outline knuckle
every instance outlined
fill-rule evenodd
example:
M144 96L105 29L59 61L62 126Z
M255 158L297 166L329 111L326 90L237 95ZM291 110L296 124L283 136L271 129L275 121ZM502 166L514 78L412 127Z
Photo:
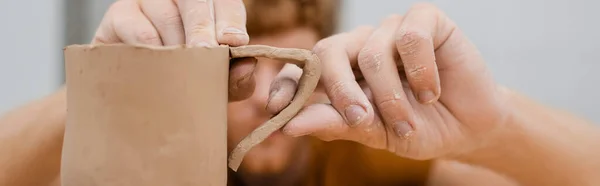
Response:
M419 2L412 5L411 10L415 10L424 11L422 10L431 11L439 11L438 7L434 4L429 2Z
M150 30L140 30L135 34L136 40L144 44L151 44L155 43L160 42L160 37L157 32Z
M376 104L381 111L383 113L392 112L396 112L400 107L401 109L400 104L406 101L406 97L403 95L399 93L393 93L393 94L382 96L375 99L376 100Z
M326 86L326 91L330 94L332 98L339 100L339 99L343 99L344 95L348 95L345 93L349 93L346 90L346 83L342 81L338 80Z
M333 40L334 40L333 36L322 40L321 40L314 46L312 51L316 54L316 55L321 56L325 55L334 44Z
M407 54L414 53L416 52L416 47L421 43L427 43L432 41L430 34L428 32L419 30L417 29L409 28L403 27L405 28L400 28L397 33L395 40L398 49L402 51L401 56L403 51Z
M183 26L183 23L180 15L177 11L173 10L174 11L166 11L160 14L160 19L157 19L157 23L155 23L157 27L164 26L174 26L178 27Z
M382 50L375 48L369 47L365 47L359 51L358 58L358 63L361 70L366 71L371 71L376 72L380 69L382 64L382 60L381 58L383 54Z
M189 26L189 30L188 31L190 35L207 35L213 32L211 24L213 23L211 19L207 18L201 18L194 24Z
M328 54L331 50L335 49L339 49L344 46L343 40L350 34L348 33L340 33L335 35L334 35L321 40L316 43L312 51L319 56L322 56Z
M427 70L427 67L423 65L417 64L413 64L415 65L410 65L407 69L407 76L412 77L414 80L415 78L416 77L420 77L424 75Z

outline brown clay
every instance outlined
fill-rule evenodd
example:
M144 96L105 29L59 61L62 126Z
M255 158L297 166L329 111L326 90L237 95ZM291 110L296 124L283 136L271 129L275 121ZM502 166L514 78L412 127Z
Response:
M67 84L67 101L68 111L63 150L61 173L63 186L111 185L226 185L227 169L226 128L228 71L229 57L264 57L289 60L304 69L295 97L288 107L242 140L229 157L229 165L233 170L237 169L247 151L262 141L273 132L281 128L301 109L316 86L320 75L319 61L310 51L295 49L283 49L257 45L240 47L191 48L181 47L160 47L119 45L76 45L65 48L65 57Z
M280 129L299 112L310 96L316 87L321 74L320 63L319 59L311 52L307 50L297 49L287 49L258 45L235 47L230 48L232 58L245 57L266 57L276 59L281 59L281 61L291 62L303 68L303 73L299 81L297 91L291 103L277 115L260 126L242 140L233 150L229 158L229 167L236 172L245 155L251 148L265 140L272 133Z
M228 47L206 48L153 48L141 46L113 45L101 45L97 46L69 46L65 51L68 113L64 140L61 172L62 186L118 185L138 185L153 186L176 185L226 185L227 158L226 137L228 68Z

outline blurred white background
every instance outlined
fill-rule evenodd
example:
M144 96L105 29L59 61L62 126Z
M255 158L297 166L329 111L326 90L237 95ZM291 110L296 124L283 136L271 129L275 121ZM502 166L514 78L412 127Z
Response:
M600 113L595 107L600 106L600 89L599 85L600 73L593 73L592 69L600 69L598 46L600 39L600 11L595 10L600 6L600 1L586 0L512 0L492 1L470 0L429 0L436 4L452 18L480 49L499 82L522 92L544 103L566 109L600 123ZM0 34L2 60L0 62L0 114L11 108L48 94L57 88L63 82L62 59L62 47L68 44L89 42L95 28L99 24L104 12L113 0L33 0L29 1L0 1L0 22L2 26ZM366 24L374 25L391 13L404 14L416 0L345 0L340 31L349 30L357 26Z

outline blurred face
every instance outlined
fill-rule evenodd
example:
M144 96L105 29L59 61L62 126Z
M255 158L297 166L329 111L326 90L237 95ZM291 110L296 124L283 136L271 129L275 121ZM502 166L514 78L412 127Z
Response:
M255 73L256 86L254 94L246 100L228 104L228 148L230 151L247 135L260 125L268 120L271 116L265 109L269 93L270 84L276 76L283 66L284 63L265 58L258 58L258 62ZM246 156L240 168L241 171L253 174L275 174L280 173L286 169L294 159L298 145L302 144L302 138L294 138L286 136L277 131L266 140L251 150ZM280 33L258 37L251 37L250 44L258 44L286 48L299 48L311 50L318 40L318 34L313 29L300 27Z

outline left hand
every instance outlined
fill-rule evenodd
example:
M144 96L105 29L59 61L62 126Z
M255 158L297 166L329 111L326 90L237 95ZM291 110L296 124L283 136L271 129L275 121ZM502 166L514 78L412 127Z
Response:
M431 4L418 4L410 9L405 16L391 16L383 21L377 29L360 28L348 33L343 33L324 39L317 44L314 50L321 60L323 69L321 83L332 104L316 104L308 106L283 128L284 133L294 136L312 135L325 140L352 140L374 148L386 149L401 156L417 159L425 159L445 157L470 151L483 145L484 140L492 134L495 128L502 125L509 114L506 104L506 97L493 80L484 62L477 49L445 14ZM270 89L275 90L269 98L268 109L273 112L278 111L289 102L295 90L294 80L298 73L285 68Z
M139 45L168 46L184 45L189 46L204 46L215 47L221 44L233 46L248 45L249 37L246 30L246 10L242 0L206 0L202 1L198 0L119 0L114 2L106 12L92 40L92 44L115 44L119 43ZM230 67L229 78L229 103L246 99L253 94L255 87L254 72L256 65L256 59L252 58L234 59Z

